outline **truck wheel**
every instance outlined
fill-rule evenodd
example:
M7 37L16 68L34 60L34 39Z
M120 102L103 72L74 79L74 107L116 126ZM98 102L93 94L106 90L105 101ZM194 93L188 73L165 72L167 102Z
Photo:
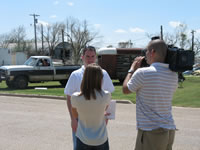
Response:
M8 87L9 88L14 88L14 83L10 81L7 81L6 79L6 84Z
M62 80L60 81L59 81L62 86L65 87L68 80Z
M22 77L17 77L15 80L15 87L20 89L24 89L27 88L28 84L28 81L26 77L20 76Z

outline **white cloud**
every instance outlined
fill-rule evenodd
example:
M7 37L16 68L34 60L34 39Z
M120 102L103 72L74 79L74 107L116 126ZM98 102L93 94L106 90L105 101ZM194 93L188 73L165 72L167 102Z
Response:
M94 24L94 27L98 29L101 27L101 24Z
M117 41L117 43L126 42L127 42L127 40L121 39Z
M122 29L118 29L114 31L117 33L126 33L126 31Z
M52 4L57 5L59 4L59 1L53 1L55 2Z
M73 6L75 4L72 2L68 2L67 5L69 6Z
M198 29L197 28L196 33L200 34L200 29Z
M130 32L132 32L137 33L135 32L140 33L144 33L146 31L140 28L135 27L137 28L135 28L130 28Z
M181 25L182 23L178 21L170 21L169 24L171 27L175 28Z
M55 15L51 15L50 18L54 18L53 19L58 17Z
M44 26L49 26L49 23L48 23L44 21L38 20L38 24L42 24Z

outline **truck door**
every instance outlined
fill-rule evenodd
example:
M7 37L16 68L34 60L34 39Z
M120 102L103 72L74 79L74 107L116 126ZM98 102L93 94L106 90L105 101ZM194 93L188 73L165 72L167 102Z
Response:
M43 58L41 60L40 58L36 64L35 69L32 75L31 76L31 80L34 81L49 81L53 80L54 74L54 68L50 63L49 59Z

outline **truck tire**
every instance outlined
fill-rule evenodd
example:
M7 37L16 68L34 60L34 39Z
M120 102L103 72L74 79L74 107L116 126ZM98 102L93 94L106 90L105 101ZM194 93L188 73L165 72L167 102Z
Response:
M28 82L27 78L23 76L20 76L16 78L14 83L16 88L23 89L27 88L28 84Z
M68 80L63 80L59 81L63 88L64 87L65 87Z
M6 84L8 87L9 88L14 88L14 83L10 81L6 80Z

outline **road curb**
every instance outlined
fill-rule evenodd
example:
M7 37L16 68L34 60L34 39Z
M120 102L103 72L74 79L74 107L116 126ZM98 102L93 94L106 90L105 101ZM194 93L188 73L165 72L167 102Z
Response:
M0 93L0 96L6 96L21 97L25 97L36 98L47 99L62 100L66 100L66 97L62 96L56 96L42 95L32 95L26 94L28 95L22 94L16 94L4 93ZM127 100L116 100L117 103L124 104L133 104L131 101Z

